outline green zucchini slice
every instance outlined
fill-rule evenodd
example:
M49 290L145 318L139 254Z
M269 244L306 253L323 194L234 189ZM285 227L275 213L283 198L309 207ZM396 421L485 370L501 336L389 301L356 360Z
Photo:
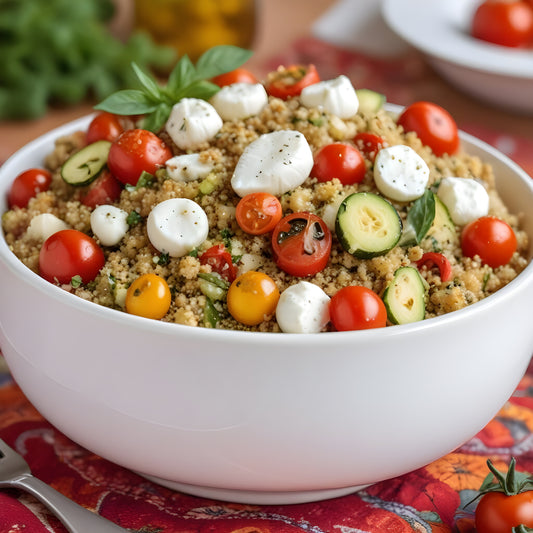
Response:
M63 165L61 169L61 175L64 181L69 184L75 186L84 186L90 184L100 173L107 163L111 142L104 140L100 140L88 145L71 156Z
M424 281L416 268L412 267L401 267L396 270L393 280L386 289L383 295L383 300L386 307L389 320L394 324L405 324L423 320L425 317L425 300L426 290Z
M384 105L386 101L385 95L372 90L370 89L362 88L356 90L356 94L358 98L359 102L359 111L363 113L367 113L374 114L378 112Z
M402 232L402 223L399 214L388 200L376 194L367 192L352 194L345 198L338 209L336 220L336 234L341 244L346 251L358 258L367 259L384 254L394 248L400 239Z

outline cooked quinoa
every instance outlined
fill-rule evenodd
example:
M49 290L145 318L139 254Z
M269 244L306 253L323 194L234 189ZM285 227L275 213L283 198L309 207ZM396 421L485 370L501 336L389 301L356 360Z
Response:
M443 252L453 267L452 281L442 282L437 270L422 269L421 274L427 283L426 318L442 315L472 304L494 293L515 278L527 265L528 237L520 228L518 215L509 213L496 192L492 168L478 158L462 153L452 156L437 157L414 133L404 133L390 113L383 109L372 115L359 112L352 118L343 120L315 108L305 108L297 97L286 101L270 97L268 103L258 115L244 120L226 121L217 135L196 150L203 161L210 161L214 169L208 178L184 183L168 179L164 170L157 172L150 186L124 190L115 205L129 213L136 211L142 222L132 226L117 246L103 247L107 262L94 281L78 287L62 286L77 296L107 307L124 310L124 296L129 285L142 274L155 273L165 278L171 290L172 304L162 321L193 326L205 326L206 297L200 289L198 273L210 271L211 266L199 264L201 253L216 244L224 244L236 259L239 274L249 269L263 272L274 280L280 292L301 280L280 271L272 257L271 234L252 236L242 231L236 221L235 208L240 198L232 189L230 182L235 167L246 146L261 135L272 131L296 129L303 133L314 153L323 146L338 141L350 143L357 132L374 132L390 145L406 145L414 149L425 161L430 169L429 188L434 188L443 177L473 178L484 185L490 197L489 213L507 222L515 231L518 247L509 263L494 269L481 263L480 259L463 257L459 241L461 227L456 226L454 234L441 235L433 230L417 245L405 247L397 246L386 254L369 259L358 259L344 250L333 232L333 246L328 264L321 272L304 279L319 286L330 296L347 285L363 285L381 296L399 267L412 265L427 251ZM32 199L26 208L15 208L3 214L2 222L6 240L12 251L29 268L37 273L41 243L26 232L33 217L41 213L52 213L72 227L92 236L90 219L91 209L79 202L87 188L72 187L61 179L60 168L66 159L85 144L85 131L57 139L55 150L47 158L45 164L54 174L51 188ZM149 241L146 229L146 220L152 208L164 200L179 197L191 199L200 205L208 216L209 236L194 253L165 261ZM336 179L321 183L312 177L280 198L284 214L305 211L318 214L332 230L339 203L351 193L366 191L379 193L374 182L372 163L366 159L366 177L360 184L344 186ZM216 304L220 317L218 328L272 332L280 331L274 315L266 317L259 326L247 327L234 320L222 299ZM404 223L410 203L392 202ZM163 132L161 136L176 155L184 153L176 147L168 135Z

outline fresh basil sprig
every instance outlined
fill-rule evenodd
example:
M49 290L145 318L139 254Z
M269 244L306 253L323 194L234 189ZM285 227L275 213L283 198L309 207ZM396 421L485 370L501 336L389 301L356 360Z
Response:
M414 234L416 243L420 243L429 230L435 218L435 197L433 192L426 190L423 195L414 201L407 215L407 219L408 225L414 229Z
M132 67L140 85L140 89L128 89L117 91L98 104L95 109L121 115L145 115L143 120L142 127L154 132L159 131L167 120L173 105L183 98L197 98L207 100L217 93L220 89L217 85L209 81L213 77L236 69L248 60L253 55L251 51L230 45L220 45L207 50L194 65L187 55L182 56L169 75L166 85L160 85L153 77L146 73L136 64L132 62Z

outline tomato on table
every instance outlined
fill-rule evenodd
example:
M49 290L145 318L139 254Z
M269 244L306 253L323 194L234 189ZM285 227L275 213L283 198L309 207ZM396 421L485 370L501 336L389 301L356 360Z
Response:
M327 265L330 255L332 243L332 236L330 231L323 220L316 215L305 212L288 214L277 224L272 233L272 245L274 261L280 269L291 275L298 277L304 277L311 276L323 270Z
M106 140L112 142L124 131L124 129L120 121L118 116L107 112L99 112L93 119L89 125L86 136L86 141L88 145L100 140Z
M109 170L104 169L96 179L94 182L92 182L80 202L91 208L94 208L99 205L104 205L115 202L120 196L122 189L122 184L113 176Z
M450 281L452 278L452 268L450 263L446 256L441 253L435 252L426 252L416 263L419 270L425 267L429 270L434 267L438 268L441 280L444 282Z
M222 74L218 75L211 79L211 82L221 87L222 87L236 83L249 83L254 84L259 82L255 75L250 71L241 67L229 72Z
M154 273L150 273L139 276L130 286L127 291L125 303L126 311L131 314L153 319L162 319L167 313L171 304L171 293L168 284L164 278Z
M219 245L215 245L206 250L200 257L200 262L203 266L207 264L211 266L212 272L216 272L223 278L231 283L235 280L237 273L237 269L233 262L231 254L226 249L224 245L220 244Z
M245 195L238 203L236 207L236 219L240 228L247 233L254 235L259 235L267 233L273 230L276 225L282 218L282 207L280 202L277 197L269 193L263 192L256 192Z
M459 141L458 128L453 118L445 109L438 105L430 102L422 101L418 101L408 106L403 110L398 119L398 123L407 132L414 131L418 136L422 143L430 147L437 156L441 156L446 153L452 155L458 151L459 147Z
M516 236L512 228L504 221L493 216L486 216L474 220L464 227L461 236L461 245L464 256L473 257L478 255L483 263L493 268L508 264L517 248L517 241Z
M508 47L523 47L533 44L533 5L524 0L485 0L475 10L471 23L471 35L478 39L495 44Z
M108 167L112 174L120 181L125 184L136 185L140 176L143 171L153 174L169 160L173 154L169 147L156 135L148 130L140 129L131 129L123 132L112 144L109 152L108 161Z
M325 182L337 178L344 185L349 185L359 183L364 179L366 171L365 161L358 149L350 145L343 143L332 143L321 148L314 156L314 165L310 173L311 177L317 178L319 182Z
M47 170L39 168L32 168L20 173L15 179L8 193L8 204L10 208L17 207L26 207L30 199L34 197L39 193L49 189L52 179L52 174Z
M320 81L320 77L315 66L311 64L309 65L294 65L287 67L279 67L275 73L270 74L265 86L267 93L271 96L286 100L291 97L299 96L304 88Z
M71 229L65 229L52 234L42 245L39 257L39 274L50 283L69 284L75 276L79 276L84 284L94 280L105 263L104 253L93 238L77 230Z
M372 133L368 132L361 132L356 134L353 140L355 145L359 151L365 155L365 157L373 163L374 162L378 152L385 147L389 145L382 137Z
M379 296L371 290L363 286L358 286L357 285L344 287L331 297L330 305L329 309L331 322L337 331L347 331L377 328L386 326L387 318L387 313L385 305Z

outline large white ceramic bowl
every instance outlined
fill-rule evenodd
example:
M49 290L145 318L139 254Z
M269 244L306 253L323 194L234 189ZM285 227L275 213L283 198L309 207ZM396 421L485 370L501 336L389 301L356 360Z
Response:
M530 315L533 292L533 265L529 265L518 278L494 295L466 309L414 324L357 332L309 334L269 334L211 330L164 323L132 316L84 301L44 281L20 263L0 235L0 346L13 375L29 399L52 424L83 446L104 457L170 487L203 496L253 503L295 503L341 495L366 485L416 469L455 449L484 427L506 401L524 373L533 350L533 332ZM531 180L519 167L484 143L462 134L463 147L494 165L500 193L513 211L524 212L524 227L533 237L533 188ZM89 119L82 119L44 135L18 152L0 168L0 210L5 210L5 195L16 173L41 163L56 137L87 126Z
M406 41L424 54L431 65L446 79L461 90L479 99L502 108L516 112L533 114L533 50L524 50L495 45L471 37L469 30L474 11L481 0L383 0L382 13L390 28Z

